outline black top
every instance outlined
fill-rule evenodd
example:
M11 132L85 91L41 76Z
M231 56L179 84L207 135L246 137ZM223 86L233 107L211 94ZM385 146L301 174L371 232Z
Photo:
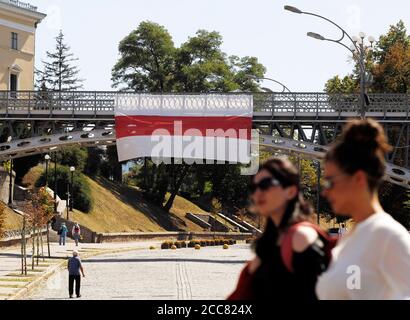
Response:
M255 272L253 276L253 289L256 300L275 300L302 301L317 300L315 289L317 278L328 266L328 261L322 247L323 245L318 240L304 251L300 253L293 252L293 258L292 262L293 268L293 272L288 271L282 260L280 249L278 245L272 247L272 252L268 255L261 257L261 264Z

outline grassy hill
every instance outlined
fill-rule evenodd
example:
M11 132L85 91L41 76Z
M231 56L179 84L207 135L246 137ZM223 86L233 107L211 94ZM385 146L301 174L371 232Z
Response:
M142 193L138 188L121 185L100 177L94 180L88 177L86 177L91 189L91 194L94 204L93 209L87 214L77 210L69 213L70 220L76 221L85 226L97 232L126 232L139 231L144 232L179 231L202 231L203 229L199 226L185 218L186 212L193 212L202 213L206 212L182 197L177 196L169 213L164 212L161 208L148 202L142 197ZM23 184L27 187L32 187L42 172L43 168L39 165L31 169L23 179ZM63 216L66 217L66 211Z
M8 207L6 205L5 210L5 230L14 230L21 229L22 227L23 222L23 218Z

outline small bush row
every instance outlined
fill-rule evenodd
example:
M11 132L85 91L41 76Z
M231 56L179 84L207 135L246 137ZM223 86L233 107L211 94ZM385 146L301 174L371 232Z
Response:
M237 243L237 241L233 239L215 239L211 240L192 240L188 242L184 241L166 241L161 244L161 249L171 249L174 244L176 248L195 248L195 245L200 245L201 247L212 246L222 246L225 244L229 245L233 245Z

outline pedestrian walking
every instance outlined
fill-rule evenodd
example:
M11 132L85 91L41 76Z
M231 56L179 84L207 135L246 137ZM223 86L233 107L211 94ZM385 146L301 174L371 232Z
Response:
M332 251L332 261L327 271L319 277L316 291L320 299L341 300L373 300L410 299L410 235L407 229L385 212L380 203L378 196L378 190L385 175L387 153L391 151L387 138L381 125L373 120L353 120L345 127L339 140L330 148L325 158L323 196L327 198L335 214L350 217L355 221L355 226L343 237Z
M63 245L65 246L66 237L68 232L68 229L65 223L63 222L60 227L59 232L58 230L59 240L59 244L60 246Z
M72 229L72 234L73 238L75 241L76 246L78 246L78 243L80 239L81 235L81 230L79 224L76 222L75 222Z
M348 230L344 223L341 223L339 227L338 232L339 239L343 237L347 232Z
M322 273L328 266L330 258L330 246L334 246L325 232L311 222L313 210L303 197L300 188L298 171L287 158L273 158L264 163L252 180L250 191L252 200L256 213L266 218L267 222L264 232L254 245L256 257L246 265L241 274L235 291L229 296L227 300L242 300L297 301L316 300L315 287L318 275Z
M84 278L86 276L85 275L81 260L79 256L78 251L74 250L73 251L73 256L68 260L68 264L67 266L69 274L69 298L73 298L74 281L75 283L75 291L77 298L81 297L80 291L81 283L81 273Z

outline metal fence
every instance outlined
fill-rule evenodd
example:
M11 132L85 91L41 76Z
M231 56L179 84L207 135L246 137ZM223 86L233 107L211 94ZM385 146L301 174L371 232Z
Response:
M0 91L0 115L19 114L46 114L55 115L61 113L74 115L79 114L114 114L116 102L119 95L144 95L144 93L132 93L101 91L25 91ZM285 113L304 114L314 113L325 115L331 113L359 113L359 94L296 93L253 93L254 112L269 113L280 115ZM408 94L369 94L370 104L365 112L371 113L388 114L393 117L395 114L408 115L410 102ZM211 94L198 94L198 100L202 96L219 96L212 92ZM250 93L231 93L241 95ZM176 98L180 94L172 94ZM149 93L149 95L162 95ZM180 95L187 95L186 92ZM223 93L218 95L227 95Z

